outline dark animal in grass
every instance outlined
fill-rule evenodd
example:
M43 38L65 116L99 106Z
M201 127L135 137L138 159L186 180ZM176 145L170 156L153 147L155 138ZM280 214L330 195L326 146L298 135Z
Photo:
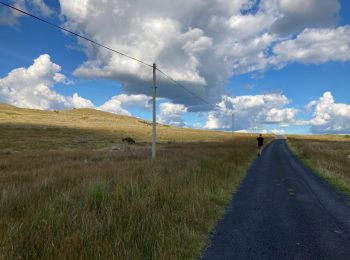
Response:
M127 138L123 138L122 141L127 143L130 144L135 144L136 143L134 139L130 137L125 137Z

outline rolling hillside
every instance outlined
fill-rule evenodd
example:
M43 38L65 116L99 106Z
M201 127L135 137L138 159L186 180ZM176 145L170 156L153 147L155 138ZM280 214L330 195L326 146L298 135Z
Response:
M93 148L105 148L114 143L120 143L122 138L130 136L138 143L151 143L152 126L151 122L136 118L126 116L122 116L91 109L79 109L56 111L48 111L18 108L4 104L0 104L0 127L1 131L0 136L3 140L0 144L0 149L10 148L21 149L45 149L86 147ZM173 127L165 125L157 125L157 142L161 143L172 142L222 141L232 139L232 134L226 132L199 130ZM34 141L38 138L38 142Z

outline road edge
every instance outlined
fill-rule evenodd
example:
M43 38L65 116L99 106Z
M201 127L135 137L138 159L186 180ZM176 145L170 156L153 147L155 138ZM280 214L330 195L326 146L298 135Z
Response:
M290 151L294 158L298 160L303 166L306 169L310 172L319 177L320 177L326 182L341 195L345 196L348 199L350 199L350 187L347 186L339 182L336 178L327 176L321 172L318 168L308 161L302 158L296 150L296 149L292 147L292 146L288 140L288 138L286 138L286 143L289 151Z

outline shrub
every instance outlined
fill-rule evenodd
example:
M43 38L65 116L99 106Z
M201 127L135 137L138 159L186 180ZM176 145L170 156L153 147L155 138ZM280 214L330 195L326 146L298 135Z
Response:
M130 144L135 144L136 143L134 139L130 137L125 137L127 138L123 138L122 141L127 143Z

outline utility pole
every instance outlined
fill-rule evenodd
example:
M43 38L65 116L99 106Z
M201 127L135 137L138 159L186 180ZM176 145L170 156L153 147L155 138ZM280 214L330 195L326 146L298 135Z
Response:
M234 114L232 111L232 140L234 136Z
M152 159L155 160L156 158L156 87L156 70L157 68L155 62L153 65L153 116L152 141Z

